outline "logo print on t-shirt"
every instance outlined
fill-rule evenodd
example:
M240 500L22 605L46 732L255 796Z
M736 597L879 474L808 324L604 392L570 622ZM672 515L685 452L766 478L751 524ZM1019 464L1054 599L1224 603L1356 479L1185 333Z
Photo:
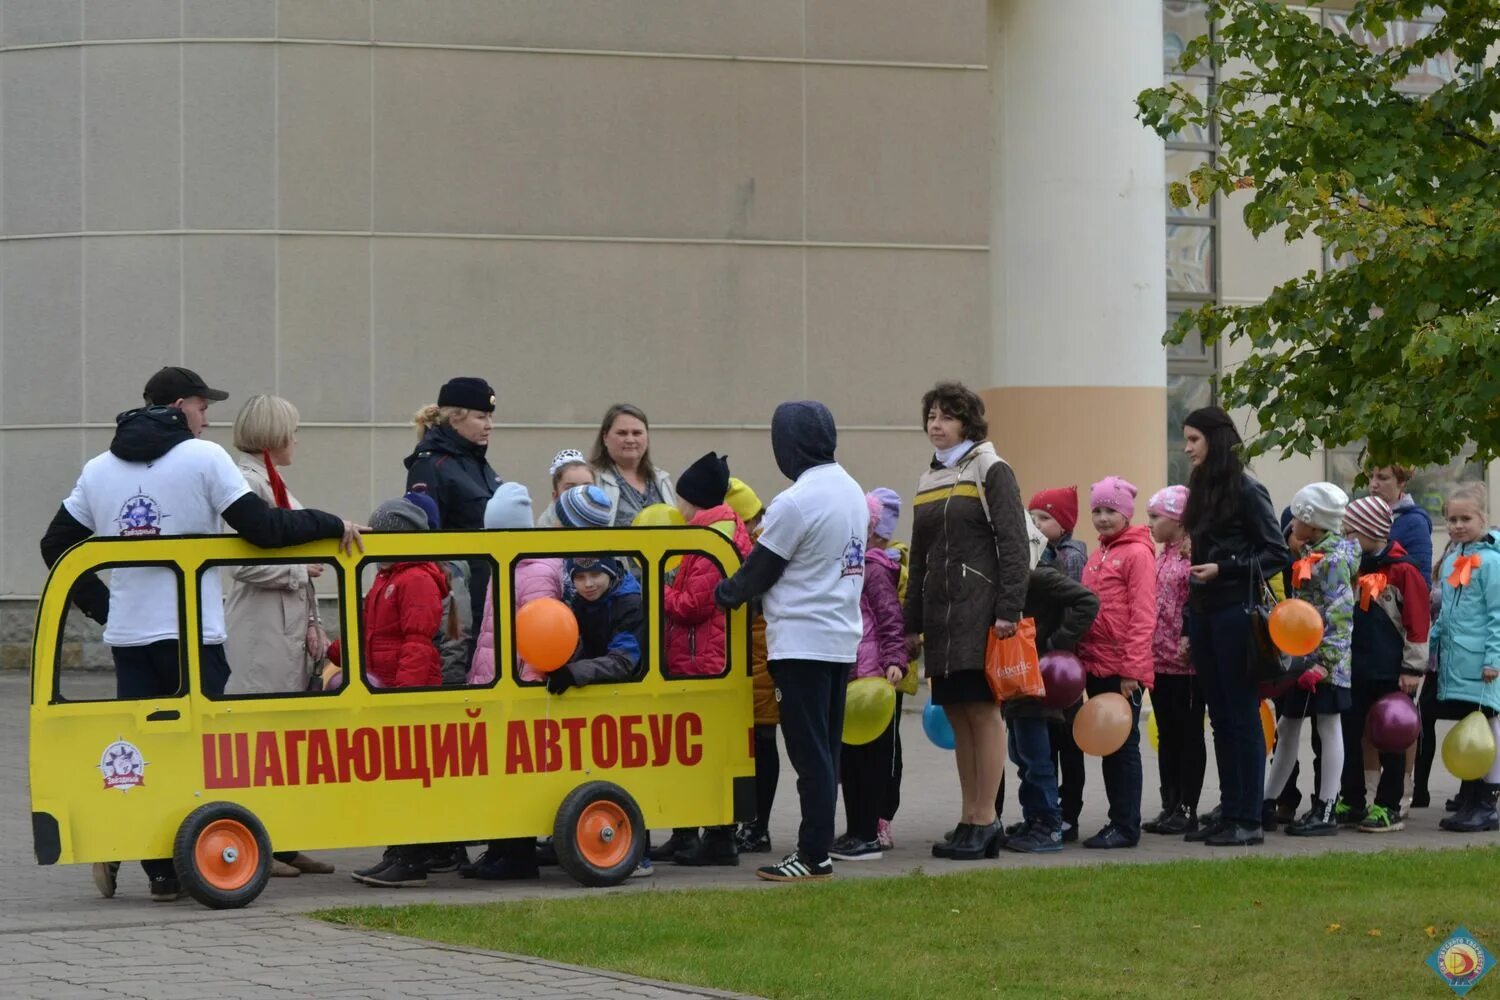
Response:
M842 569L841 578L857 576L863 576L863 571L865 559L865 547L863 542L857 539L851 539L844 551L842 557Z
M158 502L154 498L143 493L138 493L125 501L116 523L121 537L150 537L162 535L161 522L170 515L163 513Z

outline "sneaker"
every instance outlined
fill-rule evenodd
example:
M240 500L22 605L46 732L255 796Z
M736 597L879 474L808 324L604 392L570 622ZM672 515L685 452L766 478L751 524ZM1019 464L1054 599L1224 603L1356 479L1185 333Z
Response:
M1388 809L1379 805L1374 805L1369 809L1365 818L1358 826L1359 832L1377 833L1396 832L1404 829L1404 820L1399 809Z
M469 860L465 846L461 844L454 845L439 845L432 850L425 868L429 874L440 874L453 872L463 865L467 864Z
M426 869L403 860L398 860L375 874L364 876L356 876L357 880L369 886L380 888L402 888L425 887L427 883L427 873Z
M170 877L158 877L151 880L150 894L153 902L168 903L174 902L181 896L180 887L176 878Z
M361 881L363 877L376 874L392 864L397 858L397 850L393 847L388 847L383 854L381 860L375 865L362 869L353 871L350 876L356 881Z
M499 857L475 867L473 878L486 881L508 881L531 880L539 878L539 868L533 859L522 859Z
M794 851L777 864L758 868L755 874L760 879L776 882L805 882L830 880L834 875L832 861L827 858L817 865L810 865L802 860L799 852Z
M92 875L94 883L103 898L110 899L116 894L118 874L120 862L93 863L92 870Z
M737 847L740 853L770 853L772 849L772 843L767 830L759 830L748 824L741 827L736 836Z
M1039 823L1028 826L1022 831L1008 837L1003 845L1008 849L1020 853L1051 853L1060 852L1063 848L1062 830L1057 827L1048 827Z
M653 864L649 856L643 856L642 860L632 872L630 878L642 878L654 876L654 869Z
M877 841L863 841L847 835L841 841L834 844L829 853L831 858L843 861L856 861L877 860L883 857L882 849Z
M487 849L471 862L458 866L457 873L460 878L470 879L474 878L479 867L492 864L500 860L498 856Z
M668 840L659 846L649 849L648 856L652 861L663 862L671 862L675 855L696 849L701 837L697 828L674 830Z
M1096 834L1082 843L1085 848L1106 850L1130 848L1137 847L1138 839L1133 839L1113 824L1108 824Z
M882 850L894 850L894 844L891 832L891 827L890 822L884 819L880 819L877 824L877 835L876 840Z
M1370 812L1363 806L1352 806L1340 798L1337 802L1334 809L1334 822L1341 827L1359 827Z

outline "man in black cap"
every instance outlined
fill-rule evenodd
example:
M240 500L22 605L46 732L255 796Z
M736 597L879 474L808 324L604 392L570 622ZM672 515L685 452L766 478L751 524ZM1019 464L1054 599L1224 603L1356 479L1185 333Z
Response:
M91 537L137 538L220 533L220 520L255 545L270 549L322 539L339 538L344 552L362 549L361 526L319 510L286 510L271 506L250 490L234 461L220 445L202 439L208 401L227 399L227 393L210 388L197 374L182 368L164 368L147 382L144 407L120 414L109 450L89 461L41 539L41 555L49 568L72 546ZM170 698L193 688L215 697L223 693L230 671L223 645L227 637L219 573L207 572L201 578L200 678L184 678L179 628L181 597L177 576L166 567L120 566L112 569L109 588L92 573L80 578L69 598L84 614L105 626L103 638L114 658L118 699ZM179 890L171 860L144 861L154 901L176 900ZM119 863L101 863L94 866L94 881L106 899L114 894Z

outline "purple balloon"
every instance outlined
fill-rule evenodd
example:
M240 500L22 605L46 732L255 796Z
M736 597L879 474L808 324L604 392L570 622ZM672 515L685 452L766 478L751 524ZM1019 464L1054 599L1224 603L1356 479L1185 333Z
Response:
M1365 719L1365 733L1373 746L1381 753L1403 753L1415 743L1420 732L1420 719L1418 711L1411 698L1399 692L1393 692L1378 699L1371 707Z
M1050 651L1040 658L1039 665L1045 689L1044 703L1050 708L1065 709L1077 702L1083 695L1086 683L1086 671L1077 657L1071 653L1060 651Z

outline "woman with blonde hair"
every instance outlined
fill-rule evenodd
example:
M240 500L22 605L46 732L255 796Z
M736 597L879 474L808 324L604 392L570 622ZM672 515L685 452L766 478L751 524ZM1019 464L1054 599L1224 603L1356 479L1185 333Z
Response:
M226 695L305 692L327 653L329 641L322 624L312 581L323 573L323 564L243 564L232 568L225 611L227 627L226 655L231 667ZM269 394L248 397L235 420L232 433L237 465L251 491L273 506L286 510L302 509L302 504L289 492L279 470L292 464L297 443L298 411L290 401ZM280 876L332 873L335 867L297 852L276 852L272 874Z

